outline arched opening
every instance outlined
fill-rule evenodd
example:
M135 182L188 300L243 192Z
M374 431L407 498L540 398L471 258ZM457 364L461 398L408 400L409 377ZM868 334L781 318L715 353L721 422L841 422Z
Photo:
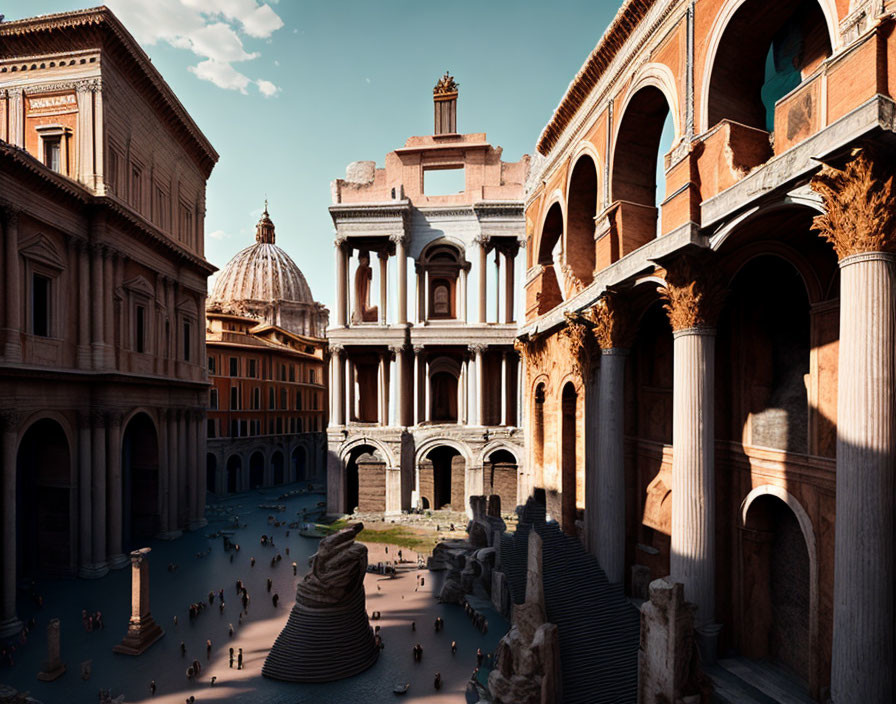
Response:
M495 494L500 496L502 511L507 511L517 505L517 488L518 466L515 456L509 451L505 449L499 449L489 454L486 460L484 468L484 493L488 495Z
M263 486L264 482L265 459L261 451L257 451L250 456L250 465L249 470L250 474L249 481L249 489L251 490Z
M206 482L207 491L214 493L216 493L217 487L216 478L217 480L217 457L212 453L207 453Z
M305 447L299 446L292 451L293 476L295 481L305 481L308 479L307 472Z
M628 103L618 131L613 155L612 198L619 208L617 217L618 241L610 241L603 245L606 253L599 257L602 261L613 262L655 238L660 231L660 206L666 194L665 181L666 154L671 148L674 135L673 121L669 104L663 92L655 86L646 86L638 91ZM612 238L612 232L606 236Z
M458 380L456 376L448 372L438 372L431 375L430 379L431 391L430 397L431 401L431 419L435 422L457 422L458 416Z
M58 422L51 419L42 419L31 425L20 442L17 457L16 506L16 572L18 580L48 576L60 576L71 573L73 566L70 511L71 499L71 454L66 434Z
M810 358L810 307L805 285L799 273L791 264L778 256L765 255L750 260L733 279L718 327L718 374L725 378L724 393L717 394L717 417L731 419L716 430L719 438L751 445L804 454L808 452L809 407L808 396L808 381Z
M284 461L283 454L279 451L275 451L272 456L271 461L273 472L273 485L280 485L285 482L284 471Z
M725 119L767 132L774 132L776 103L812 74L832 52L830 37L824 14L817 0L782 0L771 3L764 0L747 0L735 13L724 30L712 65L707 102L708 120L706 129ZM811 115L811 109L806 113L788 115L788 131L798 131Z
M798 519L788 505L777 496L763 495L755 499L749 506L741 533L742 563L742 615L743 631L740 639L742 651L746 657L773 663L778 671L785 671L804 689L808 689L810 658L810 556Z
M539 242L538 263L542 268L538 314L543 314L554 308L564 300L564 288L561 284L562 272L562 254L563 214L559 203L555 203L549 210L544 222Z
M380 360L377 354L356 354L351 357L349 366L352 373L349 380L350 385L349 392L350 402L349 415L351 422L370 423L377 423L379 418L379 370Z
M459 511L464 510L465 460L457 449L447 446L440 446L428 452L424 460L420 461L419 474L420 494L424 504L434 509L448 508Z
M539 383L536 387L534 395L533 422L533 456L536 486L540 488L544 488L543 474L544 460L545 427L544 416L545 394L545 383Z
M592 158L586 154L577 159L570 181L567 208L566 261L570 265L575 276L586 286L591 283L595 266L595 218L597 214L597 193L598 183L596 166Z
M577 437L576 426L577 404L577 393L572 382L568 382L563 389L561 403L561 526L564 532L571 536L576 536L576 494L577 486L576 478L577 462L576 451Z
M370 445L360 445L353 448L345 460L345 502L344 511L349 514L354 513L356 509L364 509L374 505L379 506L382 499L382 511L385 505L385 464L376 448Z
M239 479L242 471L242 462L240 456L236 455L232 455L228 459L226 467L227 478L226 479L227 493L232 494L236 493L240 487L240 483Z
M158 439L154 423L146 413L138 413L129 422L122 439L122 544L125 552L140 547L139 543L159 533L161 526L159 503L159 482Z
M420 260L423 277L428 277L428 291L420 293L426 296L426 319L458 319L458 280L465 263L463 255L457 248L449 244L435 243L425 250Z

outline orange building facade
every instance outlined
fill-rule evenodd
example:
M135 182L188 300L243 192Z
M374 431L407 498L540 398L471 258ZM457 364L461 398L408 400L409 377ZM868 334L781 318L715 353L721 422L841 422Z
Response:
M537 143L526 194L525 320L520 336L527 449L532 488L545 488L549 512L594 553L609 578L634 596L645 598L649 581L670 574L697 608L696 624L704 652L776 663L810 699L839 701L889 701L894 695L894 578L893 501L894 481L894 267L896 198L892 191L896 39L892 3L842 0L628 0L576 76Z

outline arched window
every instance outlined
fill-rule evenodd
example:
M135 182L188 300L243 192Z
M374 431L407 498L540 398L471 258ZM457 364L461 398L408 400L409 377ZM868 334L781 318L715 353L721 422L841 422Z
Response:
M584 154L576 161L570 181L568 200L567 231L567 252L566 259L574 275L586 286L592 281L595 264L595 217L597 213L597 171L594 161L589 155Z
M461 305L458 301L458 286L460 273L465 264L462 254L452 245L435 243L428 248L421 258L421 275L428 278L428 292L425 293L426 315L427 319L454 319L458 317L458 311Z
M549 210L544 222L538 248L538 263L542 268L538 314L542 314L547 312L564 301L564 287L562 283L562 252L563 214L559 203L555 203Z

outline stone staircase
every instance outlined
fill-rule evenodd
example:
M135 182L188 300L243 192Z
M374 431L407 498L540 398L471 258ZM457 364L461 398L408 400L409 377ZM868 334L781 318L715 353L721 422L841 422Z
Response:
M637 696L637 670L640 629L640 618L637 609L627 600L619 587L611 587L595 558L586 552L579 541L563 534L556 522L545 523L545 506L530 499L523 510L515 533L502 535L501 562L514 603L524 603L525 591L528 533L534 528L543 539L543 577L547 620L558 625L563 679L563 704L591 704L636 702Z

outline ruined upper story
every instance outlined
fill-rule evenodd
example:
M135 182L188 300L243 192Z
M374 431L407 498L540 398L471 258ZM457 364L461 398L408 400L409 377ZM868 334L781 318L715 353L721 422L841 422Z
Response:
M679 246L706 244L722 224L749 208L767 204L780 192L792 198L813 197L803 186L820 165L862 139L893 134L896 90L894 0L626 0L572 82L538 140L526 195L527 264L525 317L529 322L590 300Z
M466 205L487 201L522 201L530 157L525 156L518 162L501 161L502 149L489 144L484 133L458 134L456 129L458 86L447 73L434 88L434 131L432 135L410 137L402 147L385 155L385 168L377 168L374 161L355 162L347 167L345 178L332 182L332 204L370 204L407 199L415 207ZM463 190L453 193L434 193L427 189L427 174L447 170L463 170Z
M141 48L110 10L103 7L0 23L0 139L21 148L47 166L82 185L96 195L117 201L164 235L199 257L204 257L205 187L218 155Z

